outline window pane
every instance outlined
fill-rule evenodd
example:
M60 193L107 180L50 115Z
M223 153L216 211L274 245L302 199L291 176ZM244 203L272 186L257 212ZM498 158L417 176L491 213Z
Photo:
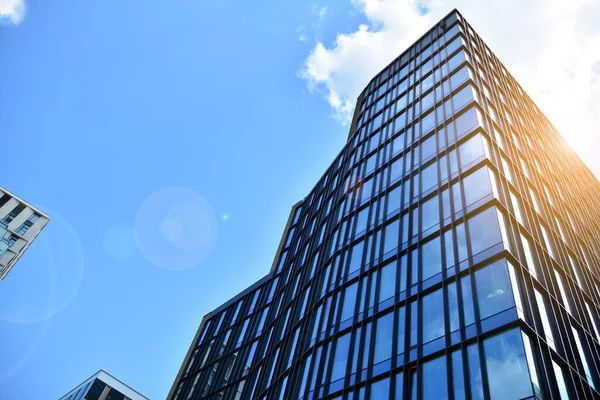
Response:
M530 272L533 276L537 278L537 271L536 266L531 250L529 243L529 241L522 235L521 234L521 239L525 256L527 267Z
M421 172L422 187L422 191L424 192L438 185L438 176L437 163L433 163Z
M373 183L373 179L371 178L363 183L362 187L362 191L360 199L361 202L371 197Z
M468 220L469 234L473 254L475 255L485 250L498 243L502 242L502 236L499 224L497 211L495 207L492 207L476 215Z
M425 134L435 127L435 113L432 111L421 119L421 124L422 134Z
M463 374L463 370L462 351L458 350L452 353L452 366L453 382L454 400L462 400L466 399Z
M419 249L414 249L411 253L411 284L415 284L418 283L419 273Z
M514 186L514 182L512 176L511 170L509 165L507 161L502 157L501 156L501 161L505 176L506 176L507 180L513 184Z
M525 333L521 331L521 334L524 346L527 364L528 364L531 380L532 386L533 384L533 389L537 396L540 397L540 389L533 353L529 337Z
M449 307L450 331L453 332L459 329L460 327L459 311L458 300L457 286L456 282L453 282L447 286Z
M449 230L444 233L444 240L445 256L446 262L445 264L446 268L450 268L450 267L454 266L455 262L454 257L454 247L453 242L452 230Z
M388 197L387 211L388 215L393 212L399 209L401 205L401 189L402 188L398 187L388 194L387 199ZM357 232L359 232L358 229Z
M344 321L350 318L354 315L354 311L356 302L357 291L358 287L358 283L355 283L345 289L344 294L344 300L341 318L341 321Z
M449 59L448 64L449 70L453 70L455 68L460 64L467 59L466 54L461 50L455 55L451 58Z
M403 165L404 159L401 157L392 164L391 169L391 173L390 182L394 182L394 181L402 176L403 176Z
M515 306L507 265L505 260L501 260L475 272L478 301L481 319L483 319Z
M465 322L465 326L469 326L471 324L475 322L472 295L471 277L472 276L468 275L461 278L461 286L463 302L463 309Z
M360 268L362 261L363 250L364 242L361 241L352 247L350 263L348 271L351 273ZM334 277L335 279L335 274Z
M441 400L448 399L447 374L445 357L440 357L424 364L423 363L422 382L422 400Z
M395 138L392 143L393 151L394 155L403 150L405 146L404 143L405 142L404 138L404 134L401 134Z
M439 201L438 196L436 196L426 202L421 206L422 214L422 232L436 225L439 225Z
M562 370L553 360L552 362L555 376L557 385L559 389L560 397L561 400L569 400L569 397L566 385L562 371Z
M419 182L420 180L420 174L415 174L412 179L413 185L413 197L418 199L420 192L421 194Z
M457 110L471 101L474 100L474 95L472 87L468 85L457 93L452 96L454 104L454 109Z
M570 305L567 296L560 273L556 270L554 270L554 271L561 296L563 304L568 312L571 313Z
M433 135L429 137L429 138L422 142L421 147L422 156L422 160L425 160L432 155L436 153L437 149L436 140L436 135Z
M359 212L356 218L356 226L355 233L357 234L362 232L366 229L369 210L369 208L367 207Z
M396 375L396 383L395 394L396 392L395 399L398 400L402 400L403 398L403 386L404 388L403 381L403 372L400 372L400 373ZM565 399L560 399L563 400Z
M395 295L396 273L396 263L392 263L382 268L381 272L380 285L379 302L383 301Z
M550 323L545 305L545 302L543 297L538 291L534 289L536 300L538 307L539 313L542 323L543 329L546 339L548 343L552 349L556 350L552 331Z
M493 193L488 168L484 167L471 174L464 178L463 182L464 188L465 200L467 207L486 196Z
M423 281L441 272L442 270L441 245L439 236L434 239L424 244L422 248L422 252L421 256L422 260L422 279Z
M576 329L572 327L572 331L579 354L584 370L587 380L591 387L595 389L594 383L592 377L588 362L581 343L578 333Z
M471 400L484 400L483 387L480 364L479 355L477 344L471 344L467 349L468 361L469 373L471 389Z
M375 400L388 400L390 397L390 380L391 379L387 378L374 383L373 383L371 387L371 394L369 398Z
M390 313L377 319L377 328L375 341L374 360L375 364L386 360L391 357L393 334L393 313Z
M546 246L546 248L552 258L556 258L554 253L552 243L548 234L547 231L544 226L541 226L542 233Z
M465 66L461 68L450 77L450 83L452 87L452 88L456 88L463 82L470 78L470 74L469 70L467 66Z
M384 250L384 254L398 247L399 224L399 220L395 220L395 221L389 224L385 228L385 235Z
M460 224L456 226L456 235L458 251L458 261L461 262L465 260L468 256L465 231L464 224Z
M346 372L346 361L348 357L349 346L350 342L350 332L337 339L336 343L335 352L335 356L333 361L332 374L331 378L333 382L345 376Z
M384 114L379 114L378 117L377 115L373 121L371 130L374 130L380 127L378 126L381 126L382 120L382 115Z
M464 169L474 162L485 156L485 150L482 136L479 133L459 146L460 166Z
M409 231L409 215L408 213L402 216L402 242L403 244L407 242L408 241Z
M519 202L517 198L512 191L510 193L511 203L513 207L513 210L517 219L520 223L524 225L524 221L520 208Z
M444 301L442 288L422 298L423 300L423 344L442 336L445 334L444 323Z
M400 286L399 291L403 293L406 289L407 281L407 272L408 268L407 263L407 256L405 253L401 258L399 262L400 274L400 279L399 277L400 282Z
M460 184L457 182L451 186L452 200L453 198L454 213L457 213L463 210L463 204L461 195L461 191Z
M426 92L427 90L433 86L433 74L430 74L422 80L421 85L421 90L422 92ZM423 110L427 109L424 106Z
M368 173L374 169L376 165L377 159L377 153L375 153L368 158L366 162L366 173Z
M410 378L410 399L413 400L417 400L418 388L418 370L414 370L411 374Z
M444 38L447 40L451 39L456 35L461 32L460 25L458 24L456 24L453 26L445 33Z
M446 45L447 46L446 49L448 54L450 54L457 50L459 47L463 45L463 41L461 37L457 37Z
M480 121L479 112L473 107L472 107L458 117L457 117L455 121L456 125L456 134L458 138L477 127L480 126Z
M484 341L484 349L489 382L490 396L492 400L517 399L532 396L532 386L526 359L522 338L519 329L515 329L498 335Z
M405 314L405 308L404 306L399 309L398 316L398 354L400 354L404 353L405 341L405 329L406 325Z
M597 314L594 309L593 313L588 303L585 303L586 309L587 310L590 321L597 340L600 341L600 334L599 332L596 324L594 315L598 315Z
M410 347L415 346L417 343L418 321L418 301L412 301L410 309Z
M450 194L448 189L446 189L441 193L442 203L442 216L444 220L445 220L450 217L452 213L451 214Z
M402 129L405 125L406 121L406 117L404 113L401 113L395 120L395 132L397 132Z

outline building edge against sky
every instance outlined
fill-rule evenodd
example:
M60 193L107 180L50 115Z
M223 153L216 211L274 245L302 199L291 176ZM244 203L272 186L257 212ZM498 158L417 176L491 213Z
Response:
M4 188L0 187L0 281L3 280L50 220L49 216L18 197Z
M103 370L100 370L59 399L60 400L149 400L144 396L124 383Z
M269 274L204 317L171 389L168 399L223 398L340 398L407 399L417 394L421 399L458 398L518 399L523 398L598 398L600 355L599 309L600 301L600 184L458 11L454 10L372 79L359 97L346 145L311 192L293 208Z

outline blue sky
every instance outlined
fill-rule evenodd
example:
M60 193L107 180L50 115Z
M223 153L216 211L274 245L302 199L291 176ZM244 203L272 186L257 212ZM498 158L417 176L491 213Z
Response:
M1 185L48 212L53 220L0 286L0 399L56 399L101 367L153 399L165 398L202 316L264 275L269 269L291 206L306 194L342 147L348 130L332 118L330 108L321 96L309 94L304 81L297 76L311 45L298 39L297 27L305 26L309 39L318 31L322 38L345 26L312 27L318 16L314 5L287 1L264 1L260 5L238 2L155 1L29 1L24 20L16 26L7 23L0 27L0 71L0 129L6 142ZM132 254L126 227L133 227L141 206L154 192L173 187L183 187L203 197L216 216L215 246L201 264L178 272L163 263L155 266L140 250ZM193 194L173 190L153 207L162 209L193 200ZM361 17L348 15L349 3L329 8L330 15L343 14L342 25ZM141 234L153 244L161 239L157 224ZM194 232L195 227L184 226L183 236Z
M202 316L268 272L291 206L306 195L346 141L347 127L343 125L357 93L370 77L453 6L458 7L556 124L570 128L566 135L592 167L600 167L589 141L597 119L600 95L596 52L585 50L600 43L600 32L591 16L600 12L579 7L552 13L524 12L546 4L546 0L518 0L524 15L535 16L524 25L510 3L503 10L471 5L467 2L376 0L301 2L268 0L260 2L218 1L28 0L25 13L16 17L9 5L21 4L24 0L0 0L0 91L0 131L6 144L1 185L48 212L53 220L0 286L0 399L56 399L102 367L152 399L165 398ZM193 246L195 238L204 238L198 251L176 251ZM550 30L559 26L562 40L553 44ZM556 53L571 48L580 58ZM133 233L135 228L140 247L136 248Z

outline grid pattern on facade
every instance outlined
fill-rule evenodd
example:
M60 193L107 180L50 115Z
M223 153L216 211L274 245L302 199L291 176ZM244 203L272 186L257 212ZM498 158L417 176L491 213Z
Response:
M455 10L375 77L360 95L347 144L309 195L295 208L272 272L251 289L207 316L169 396L175 400L268 398L293 399L448 399L595 398L599 395L600 340L598 311L600 303L600 184L461 15Z

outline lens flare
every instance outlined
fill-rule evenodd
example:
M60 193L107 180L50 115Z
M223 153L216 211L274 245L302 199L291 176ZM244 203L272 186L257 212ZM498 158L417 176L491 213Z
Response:
M142 204L136 215L134 226L134 232L138 248L145 258L157 267L172 270L185 270L199 265L210 253L215 246L218 235L218 226L216 214L210 204L198 193L188 188L182 187L170 187L158 191L149 196Z

